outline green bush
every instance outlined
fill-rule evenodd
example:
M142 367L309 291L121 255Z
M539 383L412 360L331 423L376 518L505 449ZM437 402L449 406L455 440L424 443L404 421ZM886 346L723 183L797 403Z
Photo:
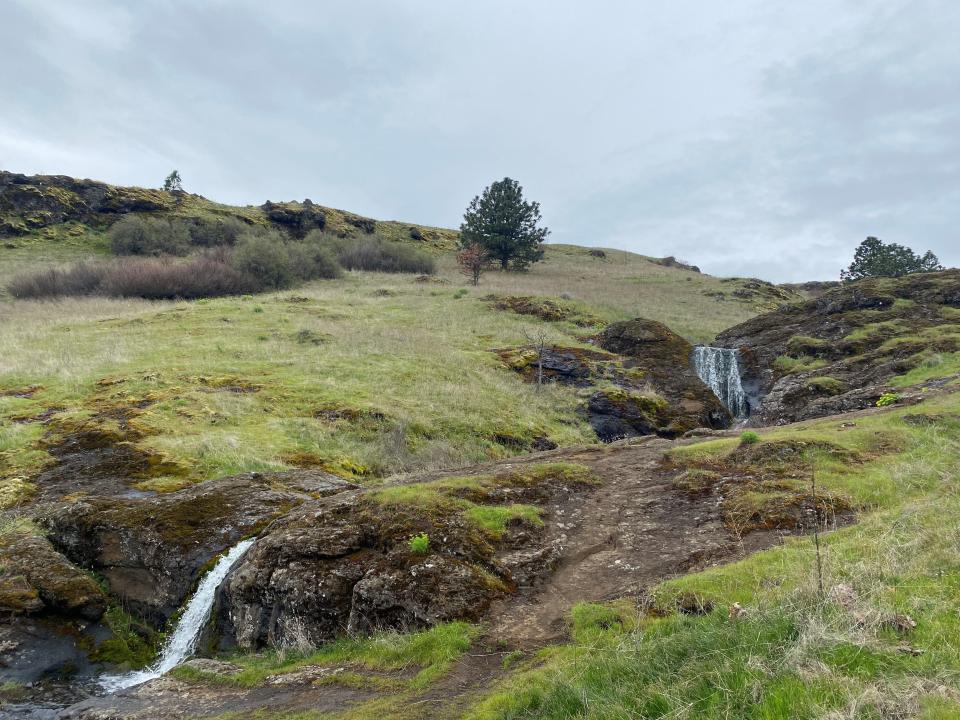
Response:
M184 255L189 251L191 242L190 234L186 226L181 222L152 218L146 218L135 215L127 215L112 226L109 232L110 246L113 253L117 255L144 255L148 256L171 255Z
M421 533L412 537L407 541L411 552L420 555L424 555L428 553L429 549L429 537L427 533Z
M247 232L238 239L233 258L233 265L238 271L256 280L262 287L269 289L282 289L291 285L296 275L288 248L282 236L276 230L261 233Z
M291 243L288 247L293 272L298 279L309 280L321 278L334 279L342 276L342 269L331 249L321 244L303 241Z
M234 245L241 235L250 230L249 226L241 220L231 217L210 219L204 218L196 218L190 221L187 227L192 245L200 247L207 247L230 246Z
M758 443L760 440L760 436L756 432L750 431L744 431L740 436L740 445L752 445Z

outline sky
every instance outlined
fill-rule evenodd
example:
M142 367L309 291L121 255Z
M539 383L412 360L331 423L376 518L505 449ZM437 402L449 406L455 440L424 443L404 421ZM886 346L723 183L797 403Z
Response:
M945 265L960 265L960 7L956 0L671 0L467 0L190 1L0 0L0 169L93 178L116 184L158 186L173 168L179 169L186 190L235 205L302 199L379 218L456 228L469 201L492 181L508 176L520 181L528 198L538 201L552 242L619 248L656 256L673 255L716 275L754 276L780 282L836 278L866 235L936 253Z

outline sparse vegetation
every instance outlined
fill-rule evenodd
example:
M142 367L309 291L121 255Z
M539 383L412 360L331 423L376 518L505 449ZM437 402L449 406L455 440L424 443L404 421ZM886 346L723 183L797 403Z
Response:
M490 256L487 250L483 246L478 243L474 243L460 250L457 256L457 262L462 272L474 286L478 285L482 274L488 269L490 262Z
M418 555L426 555L429 551L430 541L427 533L421 533L410 538L408 542L408 545L411 552Z

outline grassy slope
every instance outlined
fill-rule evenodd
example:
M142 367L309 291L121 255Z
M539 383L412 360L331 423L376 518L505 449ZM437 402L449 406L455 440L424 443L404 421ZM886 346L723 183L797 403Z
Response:
M152 402L135 417L141 445L173 462L171 474L150 480L147 486L160 489L245 470L315 465L348 475L378 475L418 468L455 465L512 453L543 434L562 444L594 441L592 432L574 412L579 400L575 389L549 387L539 394L501 366L490 349L527 343L524 333L541 324L548 330L550 342L577 345L589 330L564 322L551 323L490 308L484 297L490 293L573 296L572 302L609 321L643 315L670 323L692 340L708 340L718 329L757 313L758 303L734 299L719 301L704 294L732 287L712 277L663 267L636 255L611 251L605 261L587 256L585 248L551 247L545 261L526 274L488 273L479 288L465 287L450 255L439 256L441 271L434 281L418 284L411 276L352 273L340 281L322 281L287 293L186 303L153 303L130 300L86 299L57 302L0 302L0 333L5 337L0 376L0 479L26 478L49 458L36 442L49 427L38 422L11 421L59 407L61 424L95 416L105 408ZM31 398L2 396L2 391L41 385Z
M798 718L915 718L938 720L960 717L960 536L960 502L956 480L960 467L960 392L930 398L919 407L897 408L853 419L815 421L763 432L756 450L782 442L834 445L840 452L817 452L818 481L824 490L844 494L863 514L859 523L821 537L825 594L819 595L813 539L791 538L783 545L729 565L667 581L650 590L649 611L638 611L636 598L576 606L571 613L571 641L530 654L517 653L504 657L504 678L476 697L463 716L472 720L688 718L791 720ZM453 663L466 652L489 652L470 645L480 630L456 622L421 633L346 640L306 653L270 653L232 658L243 672L225 680L188 670L178 671L182 679L254 687L271 677L311 667L354 667L357 671L331 676L329 682L377 690L382 696L335 715L266 713L262 717L361 720L384 718L411 720L422 716L422 703ZM737 448L737 440L705 441L670 453L677 464L722 460ZM716 608L702 617L672 612L676 599L692 594ZM381 679L369 671L409 667L404 678ZM917 425L902 418L921 413L935 418L933 424Z
M670 607L673 598L692 593L717 605L715 611L702 617L674 614L661 618L638 614L633 605L581 606L573 612L574 643L549 649L476 706L470 717L477 718L800 718L960 717L960 536L960 498L956 479L960 464L960 393L929 400L918 409L902 409L858 419L853 429L835 421L809 423L763 434L763 440L828 441L858 453L860 460L846 462L819 457L819 482L824 489L843 493L867 513L858 524L829 534L822 539L825 596L819 596L814 545L810 538L797 539L734 564L665 582L651 592L658 607ZM723 440L692 446L677 455L688 459L725 456L737 441ZM942 415L942 421L921 427L902 422L902 416L919 412ZM897 615L915 620L916 629L894 627ZM733 602L742 604L742 617L731 617Z

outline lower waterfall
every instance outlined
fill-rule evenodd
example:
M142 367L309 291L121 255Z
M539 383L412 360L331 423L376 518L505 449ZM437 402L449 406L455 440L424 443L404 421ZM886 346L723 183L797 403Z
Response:
M700 346L695 346L692 359L695 371L702 381L710 387L734 418L746 418L749 414L749 405L742 386L738 359L739 351L735 349Z
M221 557L213 568L203 577L196 590L179 619L174 630L165 643L160 656L153 665L143 669L119 675L108 675L100 678L100 686L109 693L140 684L161 676L188 658L194 651L205 623L213 606L217 589L232 567L255 540L249 539L237 544L226 554Z

